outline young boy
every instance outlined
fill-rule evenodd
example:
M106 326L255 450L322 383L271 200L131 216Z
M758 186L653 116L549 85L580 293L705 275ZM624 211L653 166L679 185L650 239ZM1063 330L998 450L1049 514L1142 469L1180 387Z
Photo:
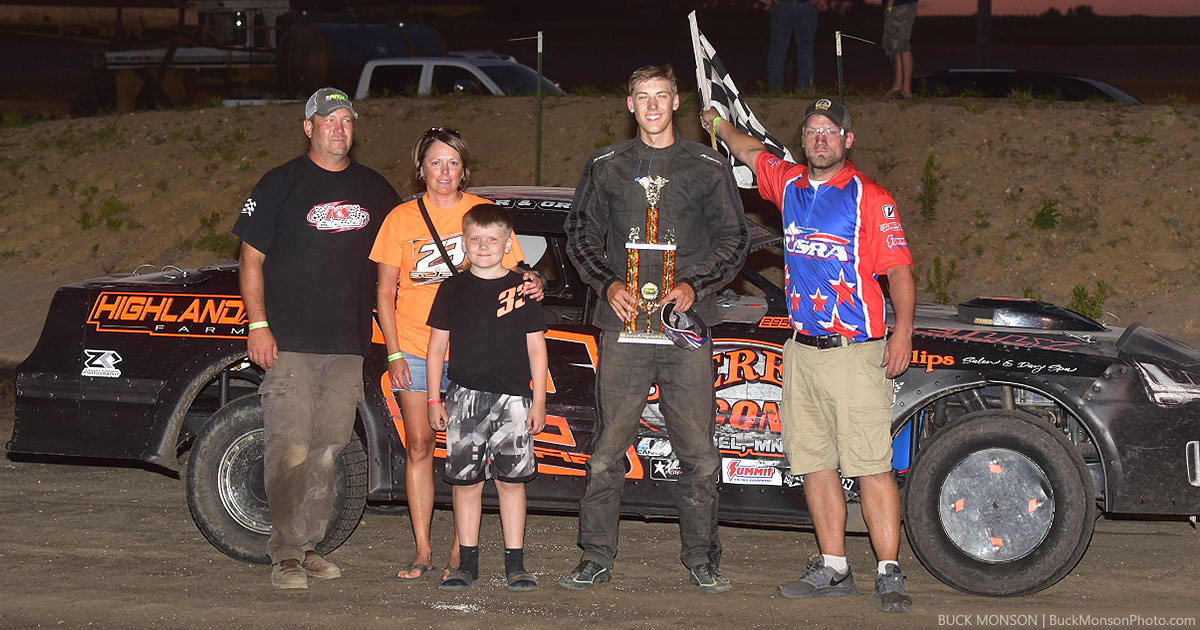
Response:
M526 510L525 485L538 474L532 436L542 430L546 422L547 356L542 304L523 296L523 276L500 265L505 254L512 248L512 219L505 210L491 203L476 205L463 216L463 236L470 269L441 283L428 319L432 332L427 357L430 426L446 432L447 454L444 477L453 487L454 520L460 543L461 565L442 580L441 589L468 590L478 581L478 541L484 480L493 477L498 491L505 546L505 569L509 591L531 591L537 589L537 578L524 569L523 550ZM447 344L450 350L449 385L444 403L437 396Z

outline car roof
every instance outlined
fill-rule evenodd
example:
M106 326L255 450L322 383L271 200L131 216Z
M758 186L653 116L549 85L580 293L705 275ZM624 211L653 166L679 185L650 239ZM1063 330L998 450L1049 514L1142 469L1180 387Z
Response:
M520 230L554 233L563 233L563 223L573 204L574 188L565 187L511 186L481 186L469 188L468 192L484 197L503 207L520 212L520 216L514 218ZM779 247L782 242L782 236L748 219L751 239L751 251L772 247Z
M1009 68L954 68L937 71L931 74L914 77L915 82L938 81L1005 81L999 85L980 84L967 85L951 84L950 89L980 89L994 97L1005 97L1010 89L1021 85L1009 85L1027 81L1037 81L1038 86L1053 85L1060 89L1073 85L1083 84L1114 101L1123 103L1140 104L1140 100L1107 82L1099 80L1067 73ZM1067 97L1064 91L1064 100L1083 100Z

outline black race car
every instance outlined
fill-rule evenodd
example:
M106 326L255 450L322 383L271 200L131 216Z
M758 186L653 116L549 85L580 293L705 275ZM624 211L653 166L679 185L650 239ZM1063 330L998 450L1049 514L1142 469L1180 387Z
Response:
M1112 329L1066 309L1037 301L980 298L954 306L919 306L910 369L894 382L894 470L902 487L907 535L918 558L938 578L964 592L1014 596L1043 590L1066 575L1084 554L1098 513L1189 516L1200 513L1200 351L1139 325ZM185 473L188 501L197 525L211 543L233 558L266 563L265 541L270 524L262 484L262 421L256 389L262 373L245 358L246 317L234 264L103 277L63 286L54 297L41 338L16 373L16 422L9 452L133 460ZM779 415L783 345L790 332L782 290L756 269L779 271L781 237L754 225L752 260L722 297L724 322L712 328L718 414L715 441L722 453L720 510L725 522L809 525L802 477L791 474L781 446ZM591 310L602 306L566 260L562 225L573 195L569 188L494 187L474 191L512 210L527 258L545 278L550 374L547 429L535 440L541 475L527 488L531 509L573 513L583 491L593 425L597 330L587 324ZM382 505L404 502L404 430L389 381L380 335L363 368L367 399L360 405L356 437L340 456L336 512L319 551L328 552L349 538L368 503ZM675 509L672 484L680 471L651 390L638 438L628 451L623 512L634 517L671 516ZM862 529L855 479L844 481L853 523ZM449 487L439 484L439 501L448 501Z

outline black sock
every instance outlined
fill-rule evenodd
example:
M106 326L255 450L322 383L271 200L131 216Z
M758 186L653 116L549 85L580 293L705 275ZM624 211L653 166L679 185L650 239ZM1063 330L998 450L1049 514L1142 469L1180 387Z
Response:
M479 571L478 559L479 555L479 546L472 546L460 545L460 562L459 569L470 574L473 579L478 579Z
M523 548L510 549L505 548L505 565L506 575L512 575L515 573L526 573L523 562Z

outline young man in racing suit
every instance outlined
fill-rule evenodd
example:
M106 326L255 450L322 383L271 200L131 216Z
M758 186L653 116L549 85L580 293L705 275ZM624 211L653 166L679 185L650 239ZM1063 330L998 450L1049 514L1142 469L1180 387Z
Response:
M911 258L895 203L890 193L858 171L846 155L854 140L849 113L841 103L819 98L806 109L802 132L807 166L788 163L767 152L762 142L738 130L711 108L700 115L703 127L717 132L736 159L755 167L761 196L782 209L785 241L785 281L794 337L785 344L785 380L781 416L785 449L793 474L805 474L805 494L822 554L800 579L780 585L779 592L786 597L810 597L857 593L845 555L846 504L839 476L860 478L863 514L877 558L876 600L882 610L906 613L912 607L897 560L900 530L900 502L891 467L891 380L908 369L916 296ZM886 274L896 323L887 337L884 297L876 276Z
M714 446L715 400L711 340L692 352L673 345L649 345L618 342L618 335L632 318L645 322L646 314L626 288L627 242L631 228L647 229L648 182L667 180L660 188L660 242L672 230L677 244L675 288L649 299L697 314L706 323L717 324L716 292L732 279L743 263L749 247L749 230L729 166L716 152L697 143L678 139L671 121L680 102L671 66L646 66L632 74L627 105L638 125L638 136L599 150L588 160L576 190L572 211L565 223L569 255L581 276L606 301L596 307L592 323L601 329L598 383L598 423L588 467L587 488L580 504L579 544L583 551L581 563L559 581L564 588L582 590L609 581L617 550L620 503L625 474L625 454L635 438L651 386L658 383L661 409L682 471L676 488L682 544L681 557L692 583L707 592L725 592L732 587L718 569L722 549L717 530L717 476L721 457ZM640 255L639 284L663 278L662 257L647 249Z

